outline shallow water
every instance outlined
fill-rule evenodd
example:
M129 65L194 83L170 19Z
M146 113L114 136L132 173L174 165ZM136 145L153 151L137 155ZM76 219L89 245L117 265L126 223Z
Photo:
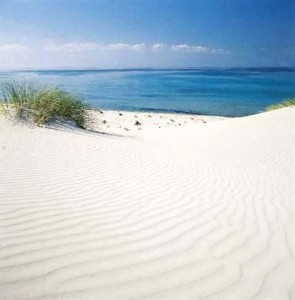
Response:
M267 105L279 102L290 97L295 97L295 68L254 68L216 69L211 68L207 69L143 70L79 70L21 71L10 71L0 72L0 83L10 78L33 80L45 84L57 85L75 93L94 106L104 109L114 109L144 111L153 111L194 113L210 115L235 116L244 116L259 112L264 109Z

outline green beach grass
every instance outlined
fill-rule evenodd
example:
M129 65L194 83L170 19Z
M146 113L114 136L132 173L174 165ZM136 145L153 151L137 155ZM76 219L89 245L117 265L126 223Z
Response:
M282 108L289 107L295 107L295 98L293 99L288 99L280 103L267 106L265 110L266 111L270 111Z
M74 121L78 127L85 128L91 121L89 113L90 106L74 95L57 87L43 87L32 82L8 81L1 86L2 95L4 101L2 108L6 111L12 111L18 120L32 120L38 126L58 120L59 121Z

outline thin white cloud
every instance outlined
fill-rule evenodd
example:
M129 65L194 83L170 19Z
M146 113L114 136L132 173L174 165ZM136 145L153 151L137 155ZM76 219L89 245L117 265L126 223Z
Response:
M134 44L118 43L116 44L112 44L105 46L105 49L118 50L141 50L146 48L146 47L145 43Z
M152 44L152 49L155 53L156 52L164 50L169 50L173 52L188 53L193 53L198 54L203 53L222 54L228 54L229 52L223 49L216 49L211 47L207 47L199 45L180 44L170 45L161 43L157 43L153 45Z
M81 43L71 42L73 43L57 44L53 44L45 45L44 50L50 52L82 52L96 50L100 48L99 44L95 43L88 42L86 43Z
M212 52L213 48L212 50L211 48L197 45L198 46L194 45L183 44L179 44L177 45L173 45L169 48L173 51L184 52L201 53L208 53Z
M166 49L170 48L169 47L168 45L161 43L157 43L152 45L152 50L154 51L158 51Z
M133 44L123 43L105 44L105 45L92 42L82 42L80 43L74 42L70 43L60 44L48 44L43 47L43 50L50 52L85 52L99 50L110 50L119 51L123 50L132 51L136 51L145 50L155 52L167 51L185 53L199 54L203 53L220 54L227 54L230 52L223 49L208 47L199 45L179 44L172 45L161 43L157 43L150 45L143 43Z
M0 45L0 51L4 51L17 52L21 52L28 51L30 48L26 46L18 44L7 44L3 45Z
M73 43L57 44L49 44L44 46L43 50L50 52L84 52L96 50L105 50L103 49L110 50L141 50L146 48L146 47L145 43L134 44L120 43L115 44L103 45L97 43L89 42L82 43L72 42Z

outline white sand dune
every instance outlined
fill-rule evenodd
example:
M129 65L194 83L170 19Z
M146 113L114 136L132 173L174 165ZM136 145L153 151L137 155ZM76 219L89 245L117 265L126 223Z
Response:
M141 135L143 130L144 131L152 129L167 128L199 124L228 119L225 117L215 116L211 116L188 114L165 113L129 112L125 111L99 110L94 110L90 113L93 118L93 123L89 126L91 130L102 131L106 133L130 136Z
M294 205L295 185L295 110L288 108L248 117L204 124L157 130L152 129L137 137L124 137L86 133L82 131L65 132L59 130L13 126L4 120L0 121L0 300L37 299L82 300L137 299L276 300L295 299L295 209Z

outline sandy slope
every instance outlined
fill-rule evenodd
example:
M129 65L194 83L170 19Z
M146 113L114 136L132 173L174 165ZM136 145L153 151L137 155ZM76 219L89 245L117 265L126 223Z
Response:
M276 111L244 118L177 128L147 130L143 135L135 138L71 132L48 129L32 129L10 125L4 119L0 123L0 300L35 299L119 299L175 299L238 300L247 299L274 300L295 299L295 230L294 226L295 162L295 109L283 109Z
M121 111L103 110L92 110L91 115L93 118L93 123L89 126L91 130L101 131L106 133L130 136L141 135L144 131L152 129L176 127L199 124L227 119L226 117L201 115L168 113L134 112Z

